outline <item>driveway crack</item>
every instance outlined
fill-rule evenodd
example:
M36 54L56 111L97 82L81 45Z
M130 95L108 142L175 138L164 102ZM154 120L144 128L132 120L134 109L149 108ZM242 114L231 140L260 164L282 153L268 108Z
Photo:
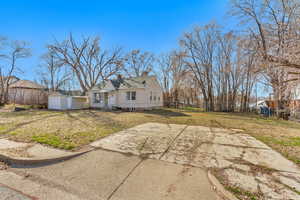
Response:
M141 159L130 171L127 175L121 182L112 192L108 197L107 200L110 200L113 196L126 181L131 175L135 170L144 160L145 159Z
M187 124L176 136L170 143L166 149L159 158L160 161L163 157L164 157L167 152L168 154L168 152L173 145L175 141L179 138L186 129L188 126Z

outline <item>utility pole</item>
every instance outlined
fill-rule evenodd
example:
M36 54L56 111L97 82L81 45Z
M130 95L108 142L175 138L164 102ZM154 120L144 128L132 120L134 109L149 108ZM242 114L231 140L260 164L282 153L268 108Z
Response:
M255 84L256 88L256 109L258 106L258 94L257 83Z

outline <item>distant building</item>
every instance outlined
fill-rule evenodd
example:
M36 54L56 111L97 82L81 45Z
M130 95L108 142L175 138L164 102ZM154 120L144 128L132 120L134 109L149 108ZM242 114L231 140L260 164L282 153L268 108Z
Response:
M21 104L26 105L46 105L48 100L48 93L45 87L32 81L26 80L19 80L9 85L8 93L8 97L9 103Z

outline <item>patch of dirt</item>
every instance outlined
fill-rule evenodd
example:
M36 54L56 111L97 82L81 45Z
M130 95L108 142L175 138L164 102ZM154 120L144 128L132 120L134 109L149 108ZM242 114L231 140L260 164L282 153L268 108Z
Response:
M217 178L224 187L227 190L234 194L238 199L243 200L264 200L263 194L259 193L260 192L255 193L248 191L245 190L237 186L230 183L228 178L224 172L224 169L212 168L211 170L210 168L211 173Z
M12 148L0 150L3 152L9 155L9 156L16 157L20 157L29 158L33 157L33 156L29 154L27 150L34 145L32 144L29 145L25 147Z

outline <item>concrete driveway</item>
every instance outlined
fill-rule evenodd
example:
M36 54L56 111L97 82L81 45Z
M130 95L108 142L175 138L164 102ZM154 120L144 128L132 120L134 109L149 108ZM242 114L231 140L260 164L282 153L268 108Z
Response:
M300 199L300 171L299 167L263 143L248 135L243 133L242 130L232 130L195 126L176 125L170 124L147 123L118 133L96 142L92 143L93 146L114 151L131 154L163 161L191 166L213 171L214 173L225 186L236 193L242 199L261 199L296 200Z
M4 182L8 186L12 188L16 188L26 194L41 199L64 199L119 200L198 200L216 200L218 199L209 182L205 171L201 169L189 166L185 166L157 160L147 159L143 159L137 156L133 156L102 150L95 150L79 157L63 162L46 166L23 168L11 168L7 171L0 171L0 182Z
M0 183L4 183L11 188L16 188L26 194L43 199L89 199L112 200L211 200L219 199L210 182L207 175L207 170L212 171L226 187L237 194L240 199L255 199L296 200L300 199L300 171L297 166L261 142L239 130L230 130L197 126L152 123L148 123L125 130L102 139L91 144L96 150L67 161L47 166L37 166L30 168L12 168L7 171L0 171ZM30 185L38 185L38 187L30 187Z

